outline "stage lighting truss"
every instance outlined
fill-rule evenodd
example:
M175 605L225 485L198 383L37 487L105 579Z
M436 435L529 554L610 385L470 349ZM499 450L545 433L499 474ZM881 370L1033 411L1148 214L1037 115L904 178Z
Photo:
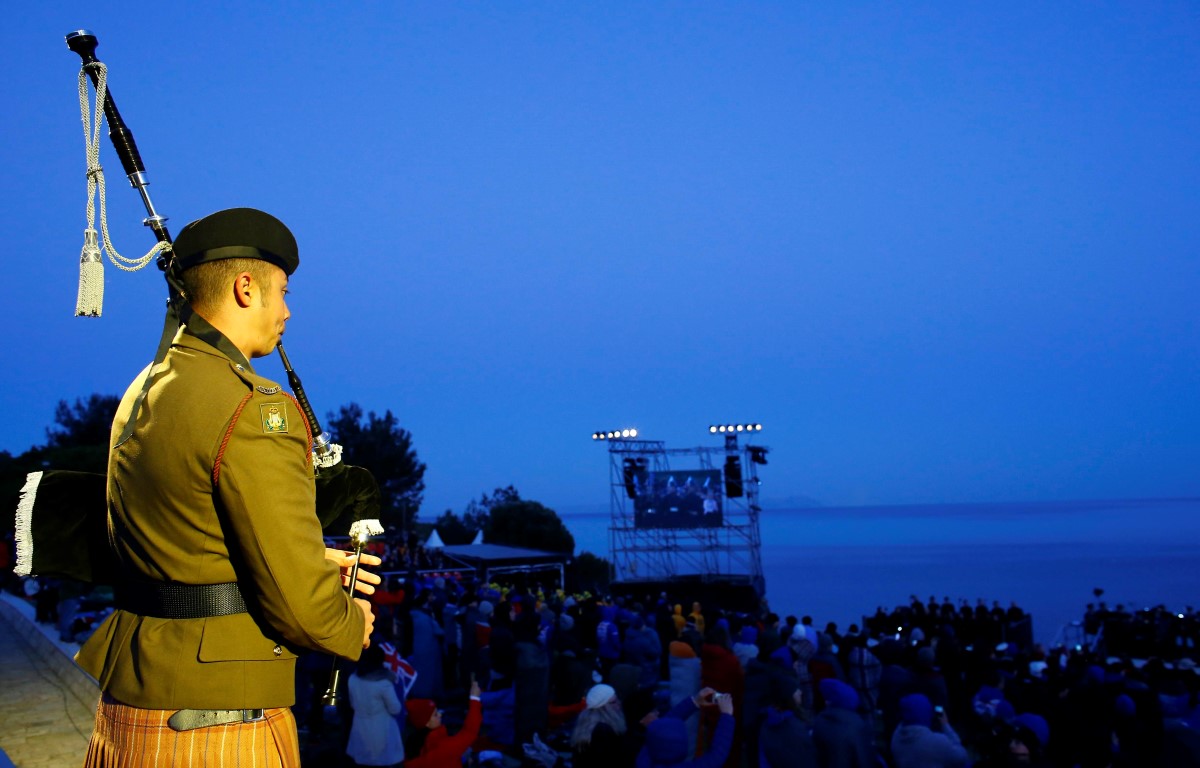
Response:
M610 430L595 432L591 435L593 440L635 439L638 435L638 431L634 428L626 428L618 430Z
M763 427L761 423L739 423L737 424L725 424L709 425L708 431L712 434L746 433L762 431Z

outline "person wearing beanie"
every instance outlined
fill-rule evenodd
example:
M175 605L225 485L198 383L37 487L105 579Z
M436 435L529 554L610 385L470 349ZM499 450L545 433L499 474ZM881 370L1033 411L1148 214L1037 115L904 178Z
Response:
M934 706L924 694L914 693L900 699L901 722L893 734L891 741L891 750L895 768L956 768L968 765L968 754L960 739L949 723L944 712L935 712Z
M441 712L433 701L428 699L413 699L406 702L407 717L410 724L424 731L424 742L417 757L407 759L404 763L405 768L461 768L462 757L478 736L482 718L481 692L478 683L472 682L468 712L462 729L451 737L442 722Z
M596 628L597 655L600 663L602 674L607 675L615 663L620 659L622 646L617 620L617 607L610 605L600 607L600 620Z
M472 631L474 640L473 646L474 664L471 670L477 678L486 681L490 678L491 666L492 619L494 612L494 605L490 600L482 599L478 604L474 626L470 628L464 627L464 632Z
M432 612L433 595L431 591L425 590L418 594L413 608L410 613L412 651L407 660L419 672L409 693L412 697L439 699L444 696L443 658L444 632L439 616L435 617Z
M817 633L816 652L808 664L813 684L818 693L821 682L826 679L846 680L845 673L833 649L833 642L832 637L824 633ZM811 636L815 630L811 627L807 627L807 632Z
M870 724L857 712L859 697L852 687L836 679L828 678L820 682L820 691L826 707L813 720L813 738L819 765L830 768L855 768L859 766L873 766L877 764Z
M882 664L868 647L866 634L856 634L847 635L846 643L849 647L845 666L848 682L859 695L861 705L869 718L873 719L879 698L879 689L882 672Z
M717 621L709 626L700 653L702 676L702 685L731 695L734 708L741 712L744 705L744 670L730 648L728 633ZM701 725L707 738L711 738L719 724L719 714L711 708L707 708L701 715ZM732 751L727 765L731 768L736 768L744 736L742 726L738 722L734 732Z
M733 651L744 670L750 660L758 657L759 649L757 645L758 630L753 625L747 625L742 627L738 634L738 639L733 646Z
M701 661L695 649L689 643L679 640L670 643L668 660L670 703L673 707L690 698L701 687ZM699 715L691 714L683 720L687 734L687 743L689 747L689 755L693 754L698 737Z
M575 768L605 768L609 766L628 765L633 761L636 751L628 730L623 708L614 688L606 684L597 684L589 690L585 699L586 707L578 716L569 741L574 757L572 763Z
M936 664L936 652L931 646L923 646L917 652L916 659L912 671L914 679L907 692L917 692L925 694L933 706L949 707L949 693L945 678Z
M638 755L635 764L637 768L717 768L725 763L731 752L734 726L733 713L733 700L728 694L720 695L712 689L705 687L694 696L685 698L665 714L649 723L646 729L645 743ZM688 760L689 748L688 733L684 723L702 707L707 709L715 706L718 712L718 724L706 753L693 759Z
M751 755L758 754L758 764L764 768L814 768L818 766L816 749L808 728L796 715L796 701L799 695L792 675L777 675L770 679L769 703L763 711L761 728L756 739L748 740L757 745Z
M682 633L686 625L687 621L683 613L683 608L681 604L675 604L673 608L673 613L671 617L673 624L675 628L675 632L677 637Z
M815 643L808 636L808 628L801 624L796 624L787 642L787 646L791 651L794 661L794 668L799 682L802 699L800 706L802 717L809 720L815 712L815 686L809 665L816 653Z
M625 634L625 643L622 649L622 658L638 668L637 689L648 692L652 699L655 686L659 684L659 670L662 657L662 645L657 632L647 626L642 614L637 613Z
M1010 746L1010 751L1015 760L1021 765L1040 766L1050 765L1044 756L1050 737L1049 723L1041 716L1033 713L1022 713L1015 717L1013 723L1014 734Z

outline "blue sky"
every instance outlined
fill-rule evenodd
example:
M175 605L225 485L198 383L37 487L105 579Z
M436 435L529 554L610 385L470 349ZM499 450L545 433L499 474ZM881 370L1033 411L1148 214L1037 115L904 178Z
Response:
M165 291L157 269L127 275L107 266L104 318L72 318L86 191L74 57L62 36L82 26L96 33L115 97L143 152L155 202L174 230L218 208L248 205L272 212L291 226L302 248L285 343L319 415L351 401L397 414L427 465L426 516L508 483L555 508L607 504L608 457L591 432L628 425L673 447L715 444L705 430L712 421L760 420L772 463L762 472L766 500L803 496L840 505L1200 495L1200 422L1197 290L1200 285L1200 9L1188 2L1011 4L953 3L539 3L153 4L63 2L11 11L0 33L0 56L6 72L0 226L5 236L0 302L8 361L0 401L7 423L0 447L16 453L42 441L58 399L121 391L153 354ZM106 142L110 231L123 255L141 255L152 243L140 205ZM274 357L258 371L283 378Z

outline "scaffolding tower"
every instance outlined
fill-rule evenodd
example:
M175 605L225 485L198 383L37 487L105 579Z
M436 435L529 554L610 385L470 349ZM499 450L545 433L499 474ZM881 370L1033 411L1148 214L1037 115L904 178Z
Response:
M609 440L611 499L610 550L616 584L657 583L683 579L750 585L760 597L767 589L762 571L758 466L765 463L766 447L754 445L739 446L738 434L725 434L723 447L666 448L663 441L618 438ZM705 527L652 527L636 524L634 503L635 491L630 478L630 466L658 474L679 470L721 470L722 517L719 525Z

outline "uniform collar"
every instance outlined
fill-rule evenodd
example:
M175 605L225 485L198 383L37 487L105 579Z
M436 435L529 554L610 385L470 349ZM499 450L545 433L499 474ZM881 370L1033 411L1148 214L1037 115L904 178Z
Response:
M191 311L175 340L179 341L181 336L185 334L200 340L222 353L232 361L253 373L253 369L249 361L241 351L220 331L198 313Z

